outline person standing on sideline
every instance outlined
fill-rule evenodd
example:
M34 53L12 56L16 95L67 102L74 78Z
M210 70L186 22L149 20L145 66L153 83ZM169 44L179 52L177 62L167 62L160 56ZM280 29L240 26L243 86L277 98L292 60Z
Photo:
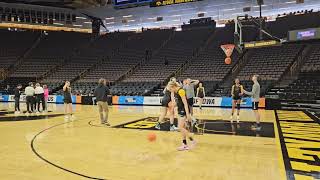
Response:
M199 85L199 80L192 80L189 78L185 80L184 83L183 89L185 90L187 100L189 107L189 112L191 116L191 118L194 124L196 121L196 120L193 116L193 108L195 93L195 87L198 83Z
M197 89L197 95L196 95L198 99L200 111L202 109L203 99L205 96L205 88L204 88L202 83L199 83L199 87Z
M44 111L47 112L48 112L48 105L49 91L47 85L43 85L44 93L44 99L45 107Z
M33 106L33 100L35 92L33 85L33 84L34 83L30 82L28 87L25 88L26 101L27 107L27 112L26 114L32 113L34 109Z
M252 97L252 108L254 112L256 121L256 124L252 126L252 129L255 130L261 130L260 119L260 115L258 111L258 107L260 98L260 84L258 82L258 75L253 75L252 79L253 83L254 83L252 87L252 91L250 92L243 90L244 93Z
M45 109L44 94L44 90L40 85L39 83L36 83L35 93L36 99L37 113L41 112L40 109L40 103L42 103L42 111L46 110Z
M73 118L72 113L72 101L71 90L70 83L69 81L65 81L65 85L63 86L64 98L65 115L65 119L68 120L69 118Z
M22 87L22 85L20 84L18 84L14 91L15 108L15 114L20 114L20 99L21 91L20 91Z
M240 119L239 115L240 113L241 100L243 93L243 87L240 83L240 81L237 77L235 80L235 84L233 85L231 90L232 100L232 111L230 119L231 123L233 123L233 117L235 109L236 105L237 107L237 123L239 123Z
M98 106L101 123L101 124L105 125L110 126L109 122L108 121L108 106L107 97L109 93L109 89L106 85L106 80L101 78L98 83L98 87L94 90L94 95L96 98L97 104Z

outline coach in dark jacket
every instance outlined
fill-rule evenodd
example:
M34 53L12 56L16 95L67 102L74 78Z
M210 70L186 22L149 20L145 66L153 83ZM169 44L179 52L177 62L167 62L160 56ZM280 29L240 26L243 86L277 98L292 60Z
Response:
M95 89L94 94L94 95L96 98L97 103L99 110L100 117L101 123L102 124L109 126L110 126L109 122L108 121L108 109L107 96L109 93L109 89L106 85L106 80L104 79L100 79L98 83L98 87Z

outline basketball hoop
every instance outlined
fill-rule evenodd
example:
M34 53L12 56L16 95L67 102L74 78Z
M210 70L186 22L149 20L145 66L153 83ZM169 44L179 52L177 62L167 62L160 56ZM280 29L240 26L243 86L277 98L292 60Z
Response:
M225 61L226 64L231 64L231 56L233 52L235 45L233 44L226 44L224 45L219 46L221 47L221 48L224 52L226 56Z

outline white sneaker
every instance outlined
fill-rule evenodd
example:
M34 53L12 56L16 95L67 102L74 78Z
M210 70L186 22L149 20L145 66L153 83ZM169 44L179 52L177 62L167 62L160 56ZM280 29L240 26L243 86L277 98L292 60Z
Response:
M14 111L16 112L13 114L17 115L21 113L19 111Z
M75 115L71 115L71 120L75 120L76 119Z
M179 129L174 125L172 126L170 126L170 131L178 131Z
M238 114L237 119L237 123L241 122L240 121L240 118Z
M67 120L69 119L69 116L67 115L65 115L64 119Z
M233 116L230 117L230 122L233 123Z

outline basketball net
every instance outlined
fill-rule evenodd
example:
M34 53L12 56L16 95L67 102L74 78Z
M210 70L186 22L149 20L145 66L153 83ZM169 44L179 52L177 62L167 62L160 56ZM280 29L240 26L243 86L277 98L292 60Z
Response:
M224 52L228 59L229 58L230 58L233 52L235 45L233 44L226 44L224 45L219 46L221 47L221 48Z

